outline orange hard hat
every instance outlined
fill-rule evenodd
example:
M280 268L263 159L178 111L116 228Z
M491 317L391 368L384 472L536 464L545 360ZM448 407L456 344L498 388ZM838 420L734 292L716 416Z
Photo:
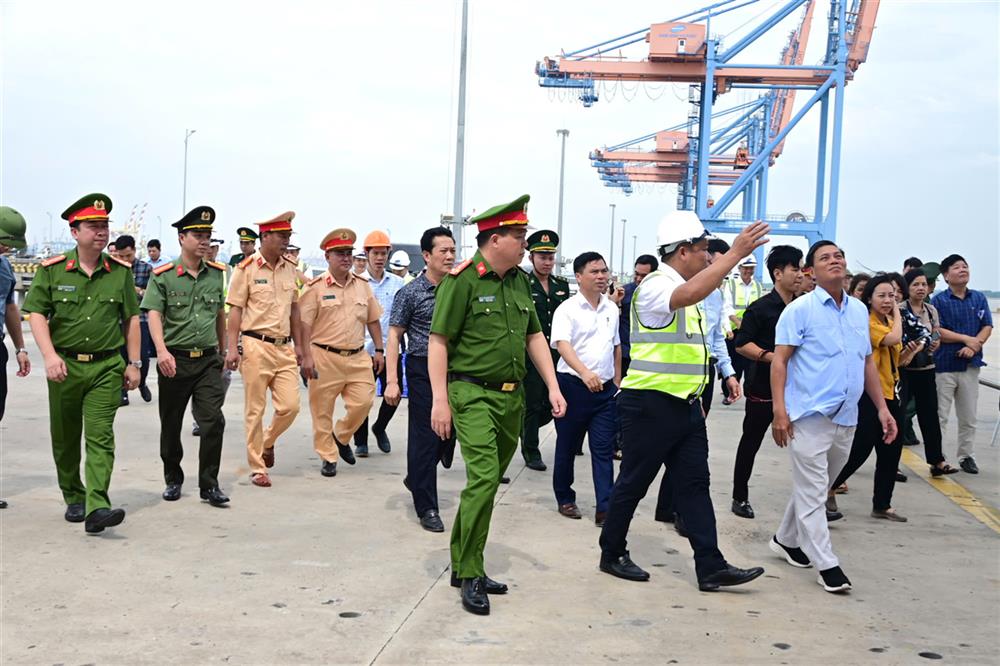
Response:
M375 247L391 247L391 243L388 235L379 229L368 234L364 239L363 246L366 250Z

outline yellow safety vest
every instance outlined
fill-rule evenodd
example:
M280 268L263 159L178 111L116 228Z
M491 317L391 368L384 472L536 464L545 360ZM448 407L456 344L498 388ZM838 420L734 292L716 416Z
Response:
M702 313L696 305L676 310L670 323L663 328L651 328L642 324L638 313L639 291L654 279L668 279L661 273L655 272L646 277L634 293L631 301L630 354L631 360L627 374L622 383L622 388L644 390L657 390L684 400L690 400L699 396L709 383L708 372L709 355L702 325Z
M730 279L730 290L733 296L734 314L738 317L742 319L749 304L760 298L762 294L762 288L760 283L755 280L751 282L751 296L749 301L745 301L745 292L742 280L738 279Z

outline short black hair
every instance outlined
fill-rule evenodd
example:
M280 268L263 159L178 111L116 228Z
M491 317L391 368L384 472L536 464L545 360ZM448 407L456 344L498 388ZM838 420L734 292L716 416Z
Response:
M803 256L801 250L796 247L789 245L776 245L769 252L766 259L766 265L770 276L773 281L775 271L790 266L800 267Z
M486 245L492 235L506 236L510 235L513 229L512 225L499 227L479 232L476 237L477 247L481 248Z
M579 255L574 259L573 266L574 274L580 274L589 262L598 261L606 262L602 255L600 253L593 251L588 251Z
M828 246L833 246L838 248L846 258L846 254L834 241L824 239L816 242L810 247L806 255L805 262L805 267L813 267L813 261L816 252L823 247Z
M147 244L147 249L152 248L161 249L161 244L159 240L157 239L151 239Z
M899 287L900 291L904 296L908 296L908 284L902 275L896 272L888 273L888 274L894 283Z
M714 238L709 240L708 245L708 252L712 254L719 253L727 253L730 249L730 245L725 240Z
M440 237L447 237L453 239L453 234L447 227L441 226L437 226L428 229L423 232L420 241L420 248L422 252L432 252L435 238Z
M117 237L114 242L115 250L121 250L130 248L135 249L135 240L133 236L125 234Z
M919 277L926 277L926 273L923 268L914 268L906 272L903 277L908 288L911 285L913 281Z
M867 283L871 279L871 275L865 272L861 272L854 275L850 281L848 291L849 295L853 294L859 284L863 282Z
M643 265L650 266L652 272L658 271L659 264L658 260L652 255L648 254L641 255L635 260L634 265Z
M910 257L903 261L903 266L909 266L913 268L919 268L923 266L923 262L919 258L915 257Z
M948 272L951 266L959 261L969 264L961 255L955 254L951 254L940 262L940 271L942 275Z
M871 299L875 288L882 284L891 284L895 282L897 278L902 279L898 274L888 273L882 273L871 278L866 285L860 300L870 309L871 307Z

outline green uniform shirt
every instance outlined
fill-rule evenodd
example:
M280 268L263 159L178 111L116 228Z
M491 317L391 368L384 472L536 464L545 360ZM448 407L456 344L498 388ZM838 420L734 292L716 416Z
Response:
M234 267L244 259L246 255L243 253L238 253L231 256L229 260L229 265Z
M526 336L543 330L532 302L528 276L521 270L513 267L502 280L478 251L471 260L445 277L437 288L431 332L448 337L449 371L473 376L479 379L492 382L521 381L526 373Z
M122 322L139 314L138 301L131 268L103 253L96 269L90 277L80 270L77 249L67 251L61 260L41 266L35 274L22 308L24 312L41 314L48 318L53 346L58 349L67 349L79 352L96 352L119 348L125 344Z
M221 264L202 261L197 276L193 276L179 263L172 263L157 269L150 281L141 304L142 310L154 310L162 314L164 340L167 347L185 350L199 350L219 346L215 319L224 306L224 280L225 270Z
M541 327L547 341L551 340L551 325L553 313L558 306L570 297L569 283L566 279L553 275L549 276L549 290L547 294L541 282L533 271L528 275L531 287L532 296ZM558 358L558 353L553 349L553 359Z

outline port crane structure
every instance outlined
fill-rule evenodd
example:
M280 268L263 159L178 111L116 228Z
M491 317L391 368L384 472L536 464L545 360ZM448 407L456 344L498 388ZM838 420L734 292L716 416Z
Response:
M577 90L585 108L600 100L595 82L689 83L690 110L686 121L661 131L591 152L589 156L605 185L631 193L635 182L673 183L678 186L678 209L694 210L711 232L736 232L757 218L771 222L773 234L804 236L810 241L836 236L845 86L867 57L880 0L829 0L827 45L821 64L803 64L816 0L789 0L730 46L711 33L711 19L759 2L755 0L723 0L673 19L554 58L546 57L536 63L535 72L542 87ZM786 137L816 104L820 111L815 201L812 219L800 213L778 217L767 213L768 171L782 152ZM737 63L735 57L801 7L802 15L777 63ZM717 99L730 90L766 90L757 100L718 110ZM635 60L622 57L621 49L641 42L649 44L646 59ZM795 94L800 90L813 92L801 109L793 113ZM635 147L654 140L653 151L641 151ZM727 212L739 196L743 210ZM725 188L714 198L709 187Z

